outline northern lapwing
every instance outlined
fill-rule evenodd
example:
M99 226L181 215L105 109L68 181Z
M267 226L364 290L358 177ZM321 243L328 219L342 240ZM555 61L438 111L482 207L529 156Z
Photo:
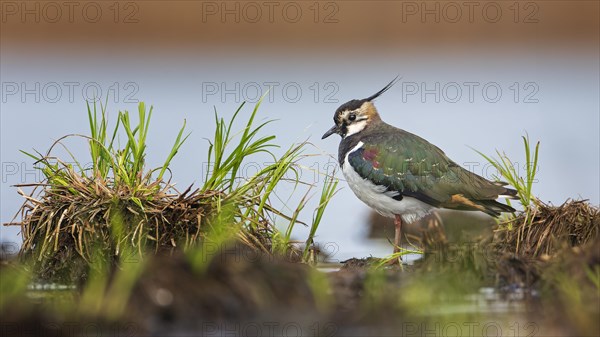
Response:
M337 109L333 117L335 125L323 135L322 140L333 134L339 134L342 138L338 152L338 160L347 183L358 198L383 216L394 218L395 228L394 253L399 252L402 221L410 223L423 217L435 209L440 208L468 211L482 211L494 217L499 216L501 212L515 212L512 207L495 201L500 197L512 198L517 194L516 190L505 187L506 183L490 181L465 169L448 158L442 150L419 136L385 123L381 118L372 101L394 86L395 80L368 98L348 101Z

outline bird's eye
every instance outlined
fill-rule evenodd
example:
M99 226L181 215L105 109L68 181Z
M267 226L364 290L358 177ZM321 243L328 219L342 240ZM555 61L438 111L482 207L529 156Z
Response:
M356 119L356 115L354 114L350 114L348 117L348 118L350 121L354 121Z

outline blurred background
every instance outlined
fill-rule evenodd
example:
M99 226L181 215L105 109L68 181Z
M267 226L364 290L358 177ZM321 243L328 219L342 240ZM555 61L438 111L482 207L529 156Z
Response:
M206 168L207 139L212 137L214 109L227 118L244 100L250 103L244 113L271 87L259 114L262 119L278 119L265 132L276 135L282 151L305 139L314 144L315 155L304 161L303 180L317 184L313 193L319 192L323 177L313 171L334 172L339 138L319 139L332 124L333 111L346 100L371 96L398 74L402 80L375 103L385 121L419 135L442 148L454 161L491 180L494 172L472 148L492 155L498 148L523 166L522 134L541 142L539 170L533 192L543 200L557 205L572 197L600 203L599 1L364 1L123 1L2 1L0 38L1 116L1 152L2 174L0 215L2 223L10 222L23 200L13 185L40 181L41 175L21 150L45 152L54 141L65 134L88 132L86 101L98 97L107 101L109 113L115 116L119 110L135 111L140 100L155 107L150 133L148 167L160 166L185 119L191 135L172 164L173 178L181 189L201 182ZM388 254L392 249L386 240L367 240L371 214L342 181L317 233L317 239L334 259ZM20 245L18 227L0 227L0 241ZM75 156L85 156L86 142L73 140L66 143ZM265 164L258 159L244 170L249 175ZM300 217L309 221L315 199ZM308 229L297 226L297 238L305 238Z

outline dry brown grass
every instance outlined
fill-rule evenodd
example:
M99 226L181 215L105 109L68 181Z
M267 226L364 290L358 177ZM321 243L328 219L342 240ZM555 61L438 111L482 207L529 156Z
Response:
M529 216L525 213L518 216L510 221L511 230L508 226L504 226L496 232L494 240L495 248L501 251L513 253L518 256L523 256L534 258L553 255L565 246L574 247L581 246L598 238L600 224L600 210L584 200L568 200L560 206L553 206L537 201L535 206L529 211Z
M68 186L37 184L43 190L38 199L29 194L21 209L22 222L18 223L21 227L24 239L21 251L21 256L33 259L35 272L41 279L67 280L86 272L85 268L99 252L105 253L106 259L140 259L146 251L163 252L179 248L186 249L202 241L211 228L218 211L228 208L230 224L235 227L234 216L239 215L238 205L228 203L228 196L222 192L214 191L186 190L180 194L169 183L149 182L142 188L131 190L125 185L114 185L109 181L88 179L80 176L72 170L65 169L66 174L70 177ZM270 222L262 221L238 232L238 239L256 249L268 252L270 248L269 239L274 229Z
M145 166L146 142L152 109L148 113L144 104L140 103L138 110L139 122L132 121L128 112L119 112L118 122L111 133L105 107L87 106L91 136L68 135L55 142L45 155L23 152L34 160L46 178L40 183L16 185L25 200L17 215L21 221L8 224L20 226L24 240L20 254L28 263L38 279L65 282L85 280L90 270L102 270L125 263L143 259L146 253L171 253L175 249L187 250L196 246L211 244L214 251L230 241L238 241L259 252L282 255L298 261L306 261L309 249L301 253L290 239L292 227L301 221L296 218L306 202L306 197L290 217L271 204L275 187L281 182L300 185L297 162L306 143L292 145L282 156L275 156L269 149L276 147L274 136L258 137L258 132L267 122L255 127L253 123L260 103L255 106L239 136L233 129L235 120L244 105L240 106L232 118L228 122L215 114L216 129L214 138L210 141L208 162L214 164L211 172L206 174L204 186L194 190L190 187L180 193L169 180L162 179L172 159L187 138L184 134L185 124L180 130L163 166L151 170ZM92 169L85 169L61 141L69 137L88 140L93 165ZM272 156L273 162L252 176L241 179L239 169L244 161L258 152ZM316 210L307 244L310 247L322 213L335 190L335 182L326 180L319 205ZM62 145L71 156L75 164L69 164L51 153L56 145ZM283 234L274 227L276 219L288 221L288 228ZM120 131L128 139L124 147L117 147L115 140ZM34 188L30 193L23 192L21 188Z

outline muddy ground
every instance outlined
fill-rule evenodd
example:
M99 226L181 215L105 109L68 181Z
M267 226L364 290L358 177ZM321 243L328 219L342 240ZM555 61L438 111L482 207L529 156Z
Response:
M426 245L423 256L410 265L380 266L377 258L355 258L324 269L261 253L241 244L229 244L205 263L199 264L188 255L178 252L159 254L144 261L143 268L123 294L122 308L114 302L111 294L122 274L118 270L133 269L136 260L113 271L102 300L88 300L80 288L30 287L22 292L5 290L22 287L23 282L18 279L21 266L16 260L4 260L1 267L2 275L1 327L3 336L43 335L48 336L155 336L178 335L225 336L431 336L544 336L599 335L600 324L597 318L600 313L600 242L597 229L600 224L597 209L578 204L575 210L562 208L560 212L574 212L569 229L556 227L554 237L534 254L532 250L539 246L539 241L523 242L518 249L511 235L492 228L491 235L469 242L450 240L434 245ZM584 235L575 230L582 227L596 229ZM547 228L558 225L545 218ZM110 316L113 310L120 310L120 316ZM89 310L90 303L97 306L96 310Z

